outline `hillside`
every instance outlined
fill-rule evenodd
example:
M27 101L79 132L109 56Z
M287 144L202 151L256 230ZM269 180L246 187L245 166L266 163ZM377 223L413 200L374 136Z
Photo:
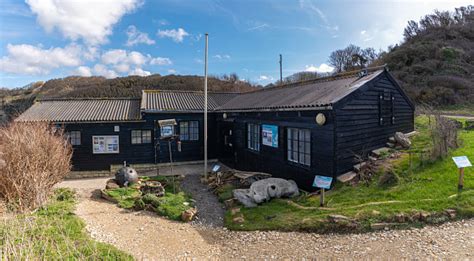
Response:
M185 90L203 90L203 78L199 76L185 76L173 75L163 76L156 74L144 77L136 76L121 77L112 79L107 79L103 77L83 77L73 76L41 82L30 84L24 87L10 90L6 89L0 89L0 100L4 103L0 110L4 110L8 120L24 111L31 106L35 99L42 98L71 98L94 97L140 97L142 89ZM224 76L219 78L213 77L208 77L208 85L209 91L216 92L245 92L253 90L257 87L243 81L240 81L236 75Z
M402 85L412 99L418 104L425 103L437 106L443 106L457 104L474 104L474 5L463 8L459 8L453 13L436 11L432 14L426 16L418 22L410 21L404 32L405 39L403 43L397 46L390 48L388 52L382 54L378 62L380 64L387 64L393 75Z

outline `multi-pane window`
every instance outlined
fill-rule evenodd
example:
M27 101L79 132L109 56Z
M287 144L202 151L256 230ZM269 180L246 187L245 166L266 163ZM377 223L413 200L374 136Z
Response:
M248 148L253 150L258 151L260 150L260 125L256 124L251 124L250 122L247 126L247 146Z
M81 145L81 132L79 131L70 131L65 133L68 140L71 144L72 145Z
M192 141L199 140L199 128L198 121L182 121L178 124L180 124L180 140L188 140Z
M151 143L151 130L132 130L131 133L131 138L132 144L146 144Z
M287 137L287 156L288 160L297 163L305 165L310 167L311 157L311 135L310 130L293 128L288 128Z

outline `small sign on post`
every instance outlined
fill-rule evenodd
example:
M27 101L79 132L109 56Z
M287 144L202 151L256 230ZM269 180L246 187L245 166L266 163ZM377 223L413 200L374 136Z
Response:
M321 189L320 198L320 206L324 206L324 197L325 189L330 189L332 182L333 178L332 177L322 176L316 175L313 183L313 187L316 187Z
M452 158L459 170L459 174L458 189L461 190L463 189L464 177L464 168L468 167L472 167L472 165L467 156L460 156L456 157L452 157Z

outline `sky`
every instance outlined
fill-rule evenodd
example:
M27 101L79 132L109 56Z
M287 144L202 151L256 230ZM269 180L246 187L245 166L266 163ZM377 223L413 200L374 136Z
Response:
M279 54L283 55L283 77L302 71L330 72L333 68L328 63L328 57L332 51L343 48L350 44L384 50L390 45L398 44L403 38L403 30L409 20L417 21L423 16L436 10L450 10L473 3L465 0L437 1L370 1L266 0L95 0L0 0L0 87L14 88L23 86L32 82L75 75L86 76L96 75L111 78L130 75L144 76L154 74L204 75L204 34L209 33L209 75L219 75L237 73L241 79L264 85L279 79Z

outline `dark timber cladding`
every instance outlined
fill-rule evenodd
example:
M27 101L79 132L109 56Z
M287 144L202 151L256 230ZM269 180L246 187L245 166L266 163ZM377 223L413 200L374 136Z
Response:
M414 106L387 70L379 69L351 73L280 86L266 88L246 93L209 93L209 145L209 158L215 158L237 169L270 173L274 176L295 180L302 189L312 190L314 176L319 175L336 177L352 169L357 156L366 156L370 150L382 147L396 131L409 132L414 129ZM174 161L187 161L202 160L204 156L203 127L204 93L195 91L144 90L141 99L124 98L96 99L70 99L37 101L33 106L15 120L19 122L46 121L63 126L73 147L73 169L82 170L109 169L111 164L120 164L126 161L131 164L144 163L160 163L169 161L169 142L161 138L164 133L174 133L179 139L170 143ZM163 127L157 122L170 119L173 125Z

